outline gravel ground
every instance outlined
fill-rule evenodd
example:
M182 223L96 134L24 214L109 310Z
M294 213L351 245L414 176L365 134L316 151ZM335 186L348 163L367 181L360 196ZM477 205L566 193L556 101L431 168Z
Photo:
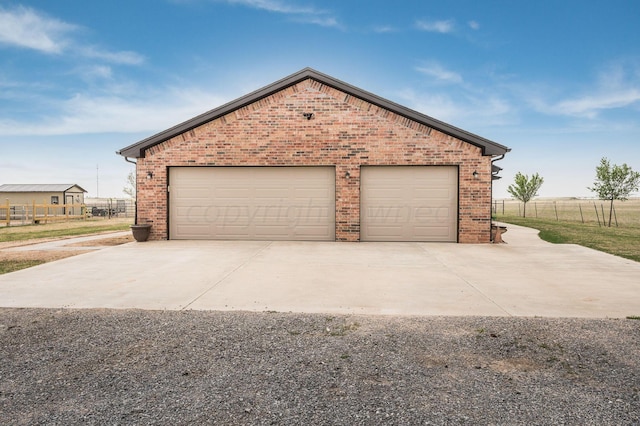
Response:
M337 316L283 313L172 311L0 309L0 425L137 424L319 425L445 425L470 424L519 425L640 425L640 321L628 319L612 320L522 318Z

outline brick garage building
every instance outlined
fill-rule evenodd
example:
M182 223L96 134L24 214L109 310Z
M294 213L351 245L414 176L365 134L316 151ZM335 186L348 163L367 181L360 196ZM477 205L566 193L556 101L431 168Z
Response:
M221 239L367 241L443 241L467 243L485 243L490 241L492 180L499 169L492 162L502 158L509 148L396 104L314 70L306 68L275 83L127 147L117 153L137 161L138 222L152 222L151 239Z

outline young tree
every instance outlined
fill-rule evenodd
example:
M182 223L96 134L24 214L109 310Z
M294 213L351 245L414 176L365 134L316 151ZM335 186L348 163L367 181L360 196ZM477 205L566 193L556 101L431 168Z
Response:
M543 178L536 173L530 177L519 172L515 175L515 182L507 188L508 192L516 199L524 203L524 207L523 216L526 217L526 204L534 197L538 195L537 193L543 183Z
M130 172L127 177L126 184L127 185L123 188L123 192L130 197L135 200L136 198L136 176L135 171L130 171Z
M638 191L640 184L640 173L633 171L631 167L623 163L622 166L615 165L611 165L607 158L602 158L599 166L596 167L596 180L592 187L588 187L589 190L596 193L601 200L610 200L610 211L608 225L610 228L612 219L613 205L614 200L625 201L632 192Z

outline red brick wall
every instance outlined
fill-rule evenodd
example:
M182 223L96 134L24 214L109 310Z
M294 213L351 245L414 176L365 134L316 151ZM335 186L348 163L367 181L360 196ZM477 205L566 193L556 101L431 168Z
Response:
M340 241L359 241L360 204L359 195L361 165L459 165L459 243L485 243L490 241L491 189L491 158L482 156L479 148L315 81L309 79L148 149L138 161L138 216L140 221L153 221L151 240L167 239L167 166L282 166L313 165L336 166L336 239ZM302 115L308 112L315 113L310 121ZM153 179L145 179L148 171L153 172ZM480 174L478 180L471 175L475 170ZM351 178L345 177L347 170Z

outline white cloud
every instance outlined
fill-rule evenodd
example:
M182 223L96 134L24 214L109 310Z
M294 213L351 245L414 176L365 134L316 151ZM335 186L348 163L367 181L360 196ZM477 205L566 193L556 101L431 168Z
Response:
M454 83L458 84L463 82L463 79L461 75L455 72L446 69L441 65L437 63L433 62L416 68L417 71L430 77L433 77L438 80L443 82L450 83Z
M497 95L474 95L467 93L456 96L447 93L425 92L418 93L410 89L397 93L403 104L424 114L459 127L469 129L491 126L512 124L516 121L514 109L506 99Z
M56 105L55 114L28 121L8 120L0 120L0 134L7 135L69 135L76 134L154 132L164 129L196 116L225 103L226 99L217 94L205 92L199 88L169 88L158 91L135 90L130 88L128 93L122 89L115 89L111 95L101 95L77 94L71 98Z
M308 23L317 25L325 27L338 27L340 26L338 22L335 18L331 17L311 16L302 17L294 18L295 21L303 23Z
M86 45L72 37L73 33L77 32L80 27L45 15L33 9L19 6L11 10L0 8L0 44L17 47L31 49L50 54L76 53L84 57L98 59L113 63L131 65L137 65L143 62L144 58L135 52L127 51L119 51L113 52L95 47Z
M391 26L385 25L380 25L382 26L377 26L373 28L373 31L377 33L390 33L395 32L398 30L397 29Z
M67 46L69 41L66 36L78 28L75 26L46 16L37 12L32 9L20 6L12 10L0 8L0 43L12 46L36 50L41 52L57 54L62 52Z
M84 67L78 68L75 73L79 74L81 78L89 81L93 81L97 79L104 80L112 80L112 71L111 67L103 65L93 65L95 66Z
M420 30L431 32L444 33L450 33L454 31L455 27L454 22L450 20L430 21L420 20L416 22L416 27Z
M554 102L537 96L533 98L530 102L536 110L545 114L573 116L594 119L601 113L608 110L630 107L640 103L640 80L637 73L640 68L636 66L630 70L625 68L624 64L613 64L600 73L597 82L591 85L585 93L568 97Z
M138 65L144 62L144 57L136 52L128 51L111 52L99 49L95 47L84 47L79 50L84 57L101 59L111 63L130 65Z
M411 89L405 89L398 93L399 98L402 99L404 105L422 113L442 121L449 122L453 120L461 115L461 110L459 106L455 104L451 98L442 94L431 94L417 93Z
M278 0L227 0L228 3L233 4L239 4L272 12L288 14L316 14L319 12L312 8L295 6Z
M480 24L476 21L472 21L474 20L470 21L469 20L468 25L469 27L474 30L478 30L480 28Z
M235 4L275 13L279 13L292 16L296 22L307 23L327 27L340 27L338 21L330 12L322 10L309 6L300 6L291 2L276 0L223 0L230 4Z
M561 101L550 108L550 111L559 114L577 116L581 116L589 118L595 118L601 111L612 109L625 107L640 101L640 90L636 89L629 89L623 91L602 93L595 95L588 95L583 97Z

